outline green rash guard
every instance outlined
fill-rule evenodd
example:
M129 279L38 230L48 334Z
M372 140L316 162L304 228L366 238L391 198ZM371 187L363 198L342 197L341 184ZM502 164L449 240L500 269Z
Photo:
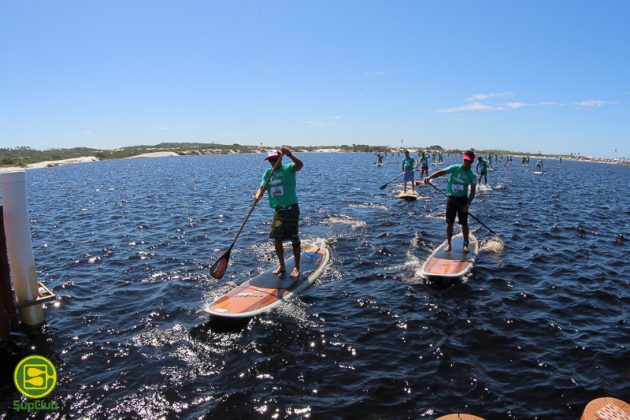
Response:
M487 163L486 161L482 159L483 160L478 163L478 169L480 173L487 172Z
M402 160L403 170L404 172L408 172L413 171L413 170L415 166L415 159L411 157L407 157Z
M282 164L275 172L272 168L269 168L264 172L261 183L262 187L270 173L273 171L271 178L267 186L270 207L274 208L290 206L298 203L296 192L296 171L293 163Z
M476 177L472 170L464 171L461 164L455 164L443 169L450 174L448 181L447 192L448 196L461 197L467 196L469 185L476 185Z
M428 168L429 164L428 163L428 156L422 156L420 160L421 160L422 168Z

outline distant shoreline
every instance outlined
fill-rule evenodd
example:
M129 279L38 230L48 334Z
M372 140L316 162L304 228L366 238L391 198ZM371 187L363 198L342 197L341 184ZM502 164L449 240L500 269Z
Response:
M231 154L262 153L279 146L245 146L236 144L230 145L195 143L164 143L154 146L135 146L110 150L101 150L85 148L63 149L56 149L48 151L38 151L27 147L14 149L0 149L0 170L23 169L33 169L121 158L148 158L215 154ZM354 144L350 146L307 146L293 148L298 153L328 153L351 152L376 153L380 152L397 154L401 151L401 147L358 145ZM496 150L476 150L478 154L485 156L490 153L501 156L511 155L514 159L519 159L523 156L533 158L575 160L579 161L614 164L630 164L628 160L603 159L590 157L558 155L542 155ZM460 154L462 150L446 150L437 145L427 147L410 147L406 148L413 154L426 150L446 154Z

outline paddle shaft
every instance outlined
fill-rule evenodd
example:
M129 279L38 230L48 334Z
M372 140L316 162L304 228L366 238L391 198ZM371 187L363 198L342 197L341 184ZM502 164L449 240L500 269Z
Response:
M384 184L380 187L380 189L384 189L385 188L391 183L404 175L404 173L397 176L393 179Z
M467 211L468 214L479 223L492 233L498 236L498 234L491 229L476 217L471 213ZM450 199L450 198L447 194L432 183L428 181L428 184L432 186L435 189ZM457 206L458 210L462 211L461 207L459 207L456 202L455 205Z

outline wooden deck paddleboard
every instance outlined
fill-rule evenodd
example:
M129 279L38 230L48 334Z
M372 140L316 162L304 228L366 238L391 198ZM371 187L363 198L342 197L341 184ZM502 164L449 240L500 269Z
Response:
M396 197L407 201L415 201L419 197L418 193L415 192L410 189L406 192L402 191L397 194Z
M580 420L625 420L630 419L630 405L624 401L614 398L608 397L604 397L593 400L587 404L581 417Z
M478 241L472 233L469 233L469 253L463 253L463 238L462 233L452 236L452 248L450 252L443 251L447 245L446 241L436 248L423 265L421 269L421 275L426 278L442 277L443 278L454 278L461 277L468 273L472 268L478 252Z
M311 247L303 248L300 260L301 275L296 279L291 278L290 274L295 266L293 257L285 260L286 272L282 275L273 275L274 267L241 284L217 299L205 308L206 312L218 317L237 318L249 318L271 310L282 303L291 299L298 292L309 287L319 277L330 260L330 250L326 247Z

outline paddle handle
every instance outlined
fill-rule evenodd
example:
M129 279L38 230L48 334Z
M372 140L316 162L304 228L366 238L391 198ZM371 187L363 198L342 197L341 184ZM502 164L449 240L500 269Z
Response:
M489 231L494 234L494 235L499 235L491 229L481 221L478 218L468 211L467 212L468 214L479 223ZM448 198L450 198L447 194L432 183L428 181L428 184L432 186L435 189L444 195ZM461 211L462 210L456 203L457 208Z

